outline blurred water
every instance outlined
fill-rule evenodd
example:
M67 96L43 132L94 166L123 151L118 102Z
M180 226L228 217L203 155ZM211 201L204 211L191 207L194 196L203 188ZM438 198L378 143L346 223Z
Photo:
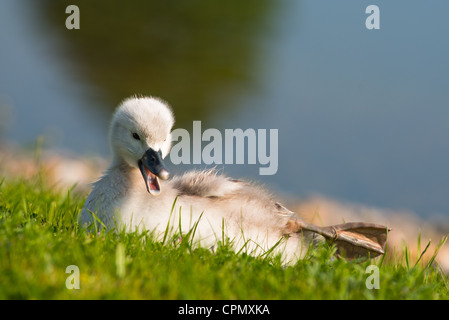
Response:
M38 136L44 136L47 145L77 152L108 154L109 150L106 137L104 133L107 129L109 113L105 112L95 103L95 99L88 99L89 94L93 95L91 88L82 81L73 81L71 70L60 57L58 53L60 42L49 34L42 32L41 23L37 14L38 9L37 2L3 0L0 6L0 107L3 111L3 118L0 122L6 127L3 133L5 139L21 145L33 145Z
M10 113L8 122L2 128L5 139L22 144L30 143L40 134L46 134L52 146L82 153L109 154L106 133L110 114L114 106L134 89L140 93L160 95L172 104L178 118L177 125L191 130L192 120L204 120L203 128L279 128L279 170L275 176L258 176L259 165L225 165L224 173L260 180L279 191L298 196L321 194L343 200L383 207L412 210L423 216L438 215L449 216L449 40L448 1L434 0L430 6L421 0L402 2L376 1L381 11L381 29L369 31L365 27L365 9L372 2L355 0L335 1L292 1L266 2L254 13L249 4L240 10L237 1L216 12L209 6L202 11L187 5L176 10L150 4L141 10L135 5L128 6L126 12L120 7L86 9L87 2L71 1L80 5L82 23L80 32L64 30L65 2L42 1L40 5L24 1L2 0L0 14L0 101L2 121ZM103 11L102 27L92 25L97 16ZM151 28L146 25L146 16L156 11L150 18ZM158 43L158 50L153 50L152 43Z
M381 11L381 30L369 31L364 27L365 9L371 1L302 1L288 3L292 6L277 21L282 29L282 36L272 44L275 51L266 61L271 66L265 91L246 97L237 103L238 109L244 111L232 122L234 126L265 128L279 128L280 149L278 174L272 177L259 177L268 183L276 183L281 190L302 195L321 194L374 206L413 210L423 216L435 214L449 215L449 36L449 21L444 17L449 10L449 2L435 1L432 6L426 6L423 1L407 1L406 6L403 2L377 1ZM256 176L257 168L236 168L233 173Z

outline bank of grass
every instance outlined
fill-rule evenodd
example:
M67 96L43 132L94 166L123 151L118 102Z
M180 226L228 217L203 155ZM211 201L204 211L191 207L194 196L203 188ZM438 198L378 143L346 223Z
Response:
M449 299L448 277L442 273L434 263L410 260L405 249L402 258L382 257L370 261L348 262L334 257L334 247L324 245L310 252L305 259L292 266L283 266L277 257L267 255L258 258L241 253L235 254L227 243L219 243L212 253L209 249L193 248L188 240L179 241L178 235L166 239L164 243L154 240L149 233L102 232L87 233L77 224L77 216L86 198L68 190L62 191L47 185L42 175L30 180L2 180L0 184L0 299ZM373 273L366 273L366 268L372 264L378 266L380 288L371 290L366 287L366 280ZM77 265L80 275L80 289L67 289L66 279L74 275L73 269L66 270L68 266ZM426 249L423 243L421 251Z

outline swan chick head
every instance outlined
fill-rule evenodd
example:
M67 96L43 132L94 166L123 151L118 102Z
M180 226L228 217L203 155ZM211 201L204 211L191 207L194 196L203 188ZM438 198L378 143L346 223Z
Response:
M160 194L160 186L158 178L165 180L169 178L169 173L164 164L162 159L168 155L171 145L171 132L174 122L174 116L169 106L163 101L157 98L151 97L132 97L123 101L118 107L113 116L110 128L109 139L114 158L113 165L125 164L133 168L138 168L143 176L148 192L153 195Z

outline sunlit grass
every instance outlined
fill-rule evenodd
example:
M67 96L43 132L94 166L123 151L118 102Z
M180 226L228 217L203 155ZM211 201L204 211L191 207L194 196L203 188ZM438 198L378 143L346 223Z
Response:
M418 235L418 252L422 253L415 261L411 261L408 248L404 247L402 257L382 257L369 261L347 261L335 258L335 247L324 245L309 251L305 258L294 265L288 266L283 265L280 258L271 254L263 254L258 257L249 256L242 250L237 255L224 235L218 237L218 245L212 250L196 247L191 240L195 232L196 224L189 230L182 230L183 234L166 232L162 240L156 240L150 232L130 232L100 229L90 233L82 229L77 222L77 217L86 198L69 190L62 190L45 184L45 177L41 175L32 180L1 181L0 190L0 299L7 299L449 299L448 277L441 272L435 262L436 251L444 244L445 238L425 263L422 257L430 246L422 246ZM72 273L66 273L66 267L76 265L80 272L80 289L68 289L65 282ZM373 264L379 268L379 289L367 289L366 282L371 273L366 273L367 267Z

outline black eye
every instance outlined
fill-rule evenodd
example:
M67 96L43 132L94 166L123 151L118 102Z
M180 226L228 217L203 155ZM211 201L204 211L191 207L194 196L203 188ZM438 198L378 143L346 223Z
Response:
M138 134L137 133L133 133L132 135L134 139L139 140L140 140L140 138Z

